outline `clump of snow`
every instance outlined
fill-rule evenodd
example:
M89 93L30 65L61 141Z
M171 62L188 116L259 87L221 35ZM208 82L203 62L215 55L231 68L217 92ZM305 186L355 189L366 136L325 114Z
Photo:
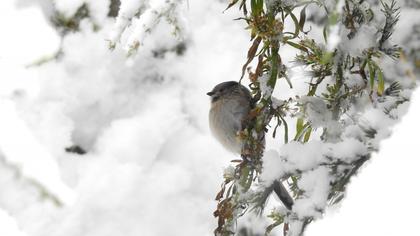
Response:
M298 170L301 171L307 171L317 167L321 164L327 164L339 160L349 163L355 159L368 153L368 149L365 144L353 138L348 138L339 142L331 143L325 142L318 140L312 140L306 143L297 142L293 141L283 145L280 149L279 153L273 150L267 151L264 156L263 171L261 179L268 184L275 180L283 176L294 173Z
M348 39L347 35L350 31L342 27L340 34L341 42L338 47L338 49L348 54L353 57L360 57L363 55L363 51L372 47L376 46L378 36L377 31L379 30L373 26L364 24L359 27L354 37Z
M344 82L349 88L354 89L360 88L364 86L365 85L365 81L359 76L361 75L353 74L352 74L347 71L346 70L344 77Z
M321 217L324 208L326 207L328 195L330 188L330 183L329 168L321 166L310 171L304 173L298 183L299 188L304 191L301 197L296 200L292 210L297 214L297 216L302 219L306 217L313 217L316 219Z
M270 77L270 75L266 73L259 77L258 76L258 80L260 87L262 93L264 98L269 98L273 92L273 88L268 84Z
M235 168L232 166L228 166L228 167L224 169L223 175L225 179L234 179L235 175Z
M321 127L325 126L332 121L332 113L328 108L327 110L327 105L324 99L316 97L306 96L302 96L297 102L303 106L304 114L305 118L307 118L311 124L313 128Z
M340 142L327 144L327 149L328 149L325 154L326 156L333 157L339 160L349 163L355 160L355 159L368 154L369 153L368 149L365 144L358 140L354 138L350 137Z
M13 103L9 101L0 100L0 114L2 114L0 118L0 129L3 131L0 135L0 148L7 162L20 168L23 176L36 182L45 188L45 191L50 194L60 202L66 204L71 204L74 202L75 194L67 185L63 183L60 177L60 172L57 164L51 154L37 140L24 122L19 116Z
M264 170L260 176L260 179L264 182L266 186L268 186L275 180L279 177L278 170L279 172L279 168L283 168L286 161L281 158L280 158L279 154L276 150L270 149L265 152L263 158L263 170Z

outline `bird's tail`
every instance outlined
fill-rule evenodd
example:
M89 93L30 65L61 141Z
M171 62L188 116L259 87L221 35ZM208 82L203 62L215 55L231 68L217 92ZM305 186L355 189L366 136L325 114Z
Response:
M275 179L272 186L273 190L285 206L288 210L291 210L294 203L294 201L285 187L280 181L276 180Z

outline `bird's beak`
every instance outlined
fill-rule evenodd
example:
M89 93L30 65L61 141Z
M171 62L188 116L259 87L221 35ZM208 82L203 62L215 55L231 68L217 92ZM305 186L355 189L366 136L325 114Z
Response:
M211 91L205 94L209 95L207 96L211 96L215 94L216 93Z

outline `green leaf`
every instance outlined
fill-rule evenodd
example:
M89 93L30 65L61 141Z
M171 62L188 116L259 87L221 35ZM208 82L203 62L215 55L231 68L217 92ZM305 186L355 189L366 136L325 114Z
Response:
M256 11L256 0L251 0L251 10L253 15L255 15Z
M274 47L273 49L272 47L272 54L270 59L271 63L271 71L269 80L267 81L267 85L274 89L277 81L278 73L279 75L278 67L279 59L280 57L278 53L279 48L278 47Z
M325 65L331 62L332 57L333 59L333 55L334 53L332 52L324 52L321 59L320 63L323 65Z
M323 37L326 44L328 41L327 35L329 30L329 28L326 24L323 29Z
M257 0L257 2L258 12L261 13L263 12L264 0Z
M311 129L310 124L308 123L305 124L303 118L298 118L296 125L296 134L294 138L294 141L301 141L303 136L307 134L308 130ZM308 134L309 136L311 135L309 134ZM309 137L308 138L309 140Z
M244 189L246 192L249 189L252 183L252 176L250 179L250 175L252 175L252 173L249 167L248 166L244 166L241 171L240 184Z
M312 129L312 127L309 127L304 136L304 143L308 142L311 135Z
M369 59L367 62L369 70L369 74L370 86L371 90L373 90L374 86L375 73L376 71L374 67L373 67L371 62Z
M256 16L260 15L263 11L264 0L251 0L251 5L252 15Z
M379 96L383 96L382 95L384 91L385 82L384 84L384 82L383 73L381 69L379 67L378 70L378 90L377 92Z
M304 126L304 122L303 118L298 118L296 125L296 136L300 133L301 133L302 130Z
M328 19L328 23L329 25L333 25L337 24L339 16L340 15L336 12L335 12L331 14Z
M305 47L299 44L295 43L291 41L284 41L284 43L288 44L293 47L302 51L308 52L308 49Z

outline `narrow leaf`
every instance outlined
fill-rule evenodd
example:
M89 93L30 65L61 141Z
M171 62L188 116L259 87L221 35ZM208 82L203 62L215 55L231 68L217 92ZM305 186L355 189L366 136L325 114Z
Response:
M382 73L381 69L378 68L378 90L377 92L379 96L383 96L382 95L384 91L385 81L384 83L383 72Z
M284 77L286 80L288 84L290 89L294 88L293 87L293 86L291 82L289 77L288 76L284 76Z
M300 31L304 32L303 31L304 26L306 19L306 6L301 10L300 14L299 23L299 27Z
M229 4L227 8L222 12L224 12L230 8L238 2L240 0L232 0Z
M264 0L256 0L257 2L256 1L257 6L257 10L258 12L256 13L261 14L263 11Z
M368 65L369 71L369 73L370 87L372 91L374 87L374 85L375 69L373 67L370 61L369 59L367 63Z
M261 37L257 37L254 41L251 47L249 48L247 56L247 62L243 65L242 70L242 74L240 79L242 79L245 74L246 69L247 67L252 61L255 56L260 43L261 43Z
M329 28L326 24L323 29L323 36L325 43L328 43L327 35L328 33L328 28Z
M281 116L279 116L283 123L284 129L284 142L287 143L288 143L288 125L285 119Z
M295 28L295 32L290 34L294 35L290 37L288 36L283 37L287 40L296 38L297 37L298 37L299 32L300 28L299 26L299 22L297 18L291 11L287 11L287 14L291 16L293 23L294 21ZM284 34L288 33L290 32L286 32Z
M298 118L296 125L296 135L297 137L299 133L300 134L304 126L304 122L303 118Z
M285 41L286 44L288 44L293 47L302 51L308 52L307 48L299 44L295 43L291 41Z
M306 132L304 136L304 143L308 142L311 135L312 129L312 127L309 127L309 128Z

